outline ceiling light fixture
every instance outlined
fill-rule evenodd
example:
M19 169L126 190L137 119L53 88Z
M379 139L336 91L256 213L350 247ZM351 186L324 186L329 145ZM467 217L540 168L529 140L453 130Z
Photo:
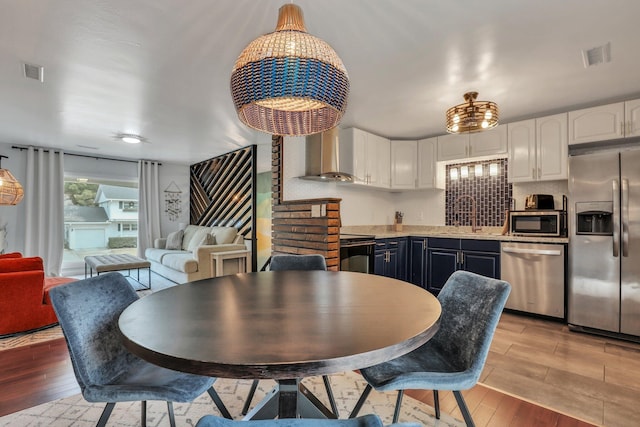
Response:
M489 101L476 101L478 94L477 92L468 92L463 95L466 103L457 105L448 109L446 113L446 130L450 133L476 132L489 129L495 127L498 123L499 116L498 107L496 103Z
M258 37L241 52L233 68L231 76L231 92L235 108L241 121L252 128L275 135L302 136L323 132L338 125L346 109L350 85L346 69L335 51L324 41L306 32L301 8L293 4L287 4L280 7L277 25L274 32Z
M18 181L11 173L9 170L1 168L0 164L0 205L17 205L23 198L24 194L22 185ZM9 158L6 156L0 154L0 163L2 158Z
M133 144L137 144L142 142L146 140L142 137L138 135L134 134L121 133L116 136L119 139L126 143Z

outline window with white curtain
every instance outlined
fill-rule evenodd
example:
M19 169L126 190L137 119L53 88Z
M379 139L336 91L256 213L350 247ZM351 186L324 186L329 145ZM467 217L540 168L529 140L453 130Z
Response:
M65 159L64 243L64 250L62 270L67 275L81 275L84 271L84 257L90 255L125 253L136 255L137 249L138 207L138 193L137 164L133 162L68 155Z

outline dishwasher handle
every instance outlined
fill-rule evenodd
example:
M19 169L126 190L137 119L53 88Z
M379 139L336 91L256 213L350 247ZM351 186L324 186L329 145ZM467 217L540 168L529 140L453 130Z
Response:
M558 256L562 255L562 251L558 250L552 250L532 249L528 249L508 247L503 247L502 250L507 253L525 254L540 255L545 255Z

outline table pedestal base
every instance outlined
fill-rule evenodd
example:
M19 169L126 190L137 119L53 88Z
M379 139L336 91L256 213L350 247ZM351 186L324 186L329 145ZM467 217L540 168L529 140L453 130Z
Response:
M302 384L299 379L293 379L289 380L278 380L278 384L269 393L265 398L244 417L244 420L261 419L288 418L330 418L335 419L338 417L330 410L309 390Z

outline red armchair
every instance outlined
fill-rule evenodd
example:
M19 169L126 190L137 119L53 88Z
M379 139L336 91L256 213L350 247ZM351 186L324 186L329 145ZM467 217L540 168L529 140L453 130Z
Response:
M77 280L72 278L62 277L45 277L43 263L41 257L24 257L19 253L0 254L0 336L37 329L54 324L58 322L48 295L48 290L55 286Z

